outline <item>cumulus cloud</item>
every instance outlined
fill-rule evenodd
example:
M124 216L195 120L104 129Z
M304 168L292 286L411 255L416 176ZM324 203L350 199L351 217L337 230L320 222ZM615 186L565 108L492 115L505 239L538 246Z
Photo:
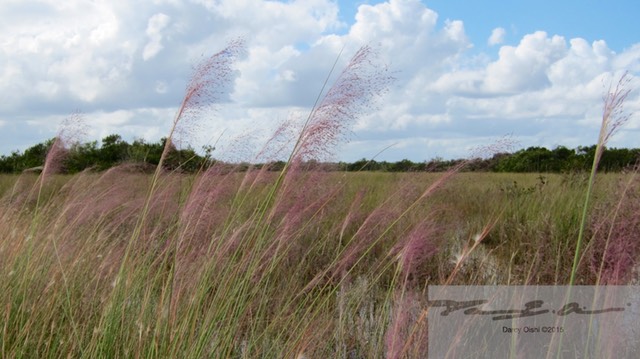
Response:
M531 90L540 89L550 84L547 74L547 67L566 55L566 44L564 38L556 35L550 38L545 32L539 31L533 34L525 35L517 47L503 46L499 52L499 60L488 65L486 69L486 77L484 83L487 91L498 93L513 93Z
M488 44L492 46L497 45L503 44L506 33L505 29L501 27L500 27L493 29L491 34L488 40Z
M345 145L340 159L351 160L371 156L390 145L396 144L378 158L396 160L406 157L416 160L464 155L468 148L511 133L525 143L551 146L555 144L582 145L595 141L604 84L626 69L635 77L640 71L640 42L616 54L603 39L593 42L540 31L525 35L514 45L504 45L505 29L495 28L487 41L497 53L479 54L469 51L473 46L465 32L464 19L443 20L421 0L391 0L373 5L361 4L350 25L340 21L338 3L330 0L270 1L198 0L187 2L167 0L149 2L65 1L42 0L36 6L27 2L0 2L3 18L0 29L0 126L4 126L0 154L36 143L55 135L56 124L74 110L81 109L93 129L90 135L97 139L110 133L156 140L163 136L182 97L192 64L222 49L228 40L241 36L246 39L247 53L236 65L237 76L230 93L231 102L206 115L210 122L201 134L205 142L223 133L233 139L249 129L268 128L291 116L303 117L317 96L335 60L339 62L330 82L359 47L367 43L378 48L381 60L389 65L396 79L387 96L354 124L352 143ZM629 98L628 110L640 108L637 93ZM632 136L622 131L619 138L631 141ZM628 125L640 127L633 119Z
M163 49L162 40L162 30L169 24L170 18L167 14L159 13L153 15L148 21L146 33L150 40L144 48L142 56L145 61L146 61L154 57Z

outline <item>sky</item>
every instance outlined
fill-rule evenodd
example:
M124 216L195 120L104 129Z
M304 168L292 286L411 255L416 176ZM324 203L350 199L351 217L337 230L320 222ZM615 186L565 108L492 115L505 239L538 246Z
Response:
M388 67L395 79L382 96L348 123L344 140L331 149L333 160L354 161L363 158L389 161L464 158L509 138L514 150L531 146L570 147L595 144L602 119L602 96L627 71L632 92L624 104L630 119L609 142L612 147L639 147L640 121L640 38L637 18L640 2L633 0L610 2L592 0L534 1L393 0L387 1L305 0L296 1L206 0L89 1L83 0L0 0L0 154L8 154L54 137L68 118L84 118L81 141L93 141L117 132L128 142L138 138L154 142L167 135L195 63L224 49L229 42L242 37L246 51L236 60L228 95L194 119L194 129L181 135L180 145L199 149L204 145L215 145L218 158L250 161L283 121L305 118L330 73L330 83L362 45L376 48L376 63ZM329 72L337 58L337 71Z

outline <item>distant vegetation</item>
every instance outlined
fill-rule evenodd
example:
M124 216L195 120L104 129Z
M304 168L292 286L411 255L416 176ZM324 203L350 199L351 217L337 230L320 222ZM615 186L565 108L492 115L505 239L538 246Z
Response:
M95 141L74 145L67 149L61 168L62 173L76 173L90 168L98 171L105 170L125 162L144 163L151 165L157 165L165 147L165 137L156 143L148 143L140 139L130 143L126 142L118 135L114 134L103 138L100 145ZM17 173L43 165L47 154L56 139L53 138L33 146L23 152L15 151L8 156L0 156L0 173ZM200 156L192 149L177 149L173 145L163 166L168 169L176 169L180 167L187 172L194 172L199 168L206 164L207 158Z
M489 158L478 158L468 162L465 171L480 172L557 173L590 171L597 145L577 147L573 150L560 145L551 150L544 147L531 147L511 153L498 153ZM165 145L165 137L155 143L148 143L141 139L129 143L115 133L102 139L100 144L96 141L73 145L69 150L62 165L62 172L72 174L88 169L102 171L124 163L147 164L149 169L158 164ZM395 162L369 160L363 159L350 163L320 163L311 161L306 164L309 169L320 166L326 170L400 172L441 172L446 171L468 160L464 159L447 160L437 158L417 163L407 159ZM199 154L193 148L179 149L172 144L163 165L164 169L190 173L207 168L216 163L214 147L203 147L204 154ZM24 152L14 151L8 156L0 156L0 173L17 173L42 166L48 152L55 140L54 138L28 148ZM634 166L640 155L640 149L609 148L604 151L598 170L606 172L617 172ZM281 170L285 161L269 163L269 169L277 171ZM265 164L254 164L258 169Z

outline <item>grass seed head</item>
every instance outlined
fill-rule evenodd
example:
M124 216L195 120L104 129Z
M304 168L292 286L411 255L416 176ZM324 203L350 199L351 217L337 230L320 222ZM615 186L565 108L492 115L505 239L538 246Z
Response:
M315 159L320 160L330 158L339 143L346 139L346 133L349 127L358 117L375 108L376 100L387 91L389 86L394 79L388 67L384 64L380 63L377 52L373 47L367 45L359 49L338 77L335 83L312 111L304 127L294 151L294 159L304 160Z
M42 175L43 181L51 174L55 173L61 170L64 164L65 159L69 153L70 149L75 145L79 143L86 133L86 124L84 118L81 113L75 112L62 121L57 134L48 152L43 166Z
M245 44L243 39L236 39L229 42L225 49L201 61L195 65L191 76L187 84L183 100L175 116L174 121L165 145L165 152L171 148L174 134L178 134L184 137L195 134L199 129L198 120L203 111L210 110L211 106L221 102L228 93L236 74L234 67L235 61L245 52ZM167 153L162 153L164 158Z

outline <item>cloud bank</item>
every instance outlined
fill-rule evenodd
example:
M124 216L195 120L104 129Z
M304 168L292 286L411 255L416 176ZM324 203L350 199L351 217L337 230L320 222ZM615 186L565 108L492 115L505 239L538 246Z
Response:
M53 136L60 121L76 110L83 112L90 128L89 139L98 139L113 133L155 141L166 133L182 97L193 63L222 49L228 41L241 36L246 41L247 53L237 64L237 75L228 99L204 115L204 125L186 141L195 148L220 138L230 144L250 132L257 141L267 138L278 123L293 116L302 116L310 108L340 51L339 66L343 66L362 44L377 46L381 59L393 69L396 80L380 103L356 122L349 142L341 146L339 159L348 161L370 157L389 146L377 159L399 160L405 158L418 161L437 157L465 157L475 148L509 134L523 146L588 145L597 141L603 94L611 80L628 70L633 77L640 72L640 42L617 53L608 48L605 39L592 42L539 31L522 36L515 44L505 44L506 30L496 27L487 43L497 48L497 54L476 54L465 32L464 20L442 19L419 0L393 0L375 5L361 5L351 23L341 22L337 3L326 0L281 2L222 0L124 2L71 0L67 1L5 1L0 5L3 21L0 27L0 126L2 136L1 153L22 149ZM610 145L638 147L635 136L640 120L636 115ZM640 112L640 94L634 92L627 103L627 111Z

